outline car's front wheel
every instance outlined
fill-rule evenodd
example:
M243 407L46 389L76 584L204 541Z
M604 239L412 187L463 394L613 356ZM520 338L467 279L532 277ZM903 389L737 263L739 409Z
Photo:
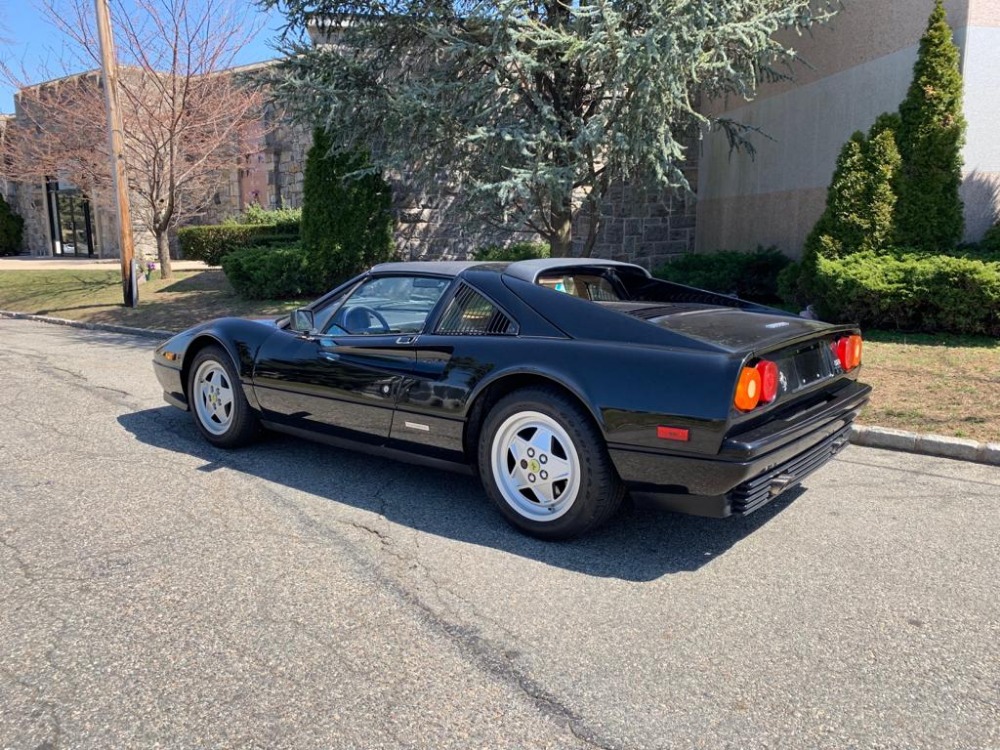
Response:
M479 467L486 492L509 522L526 533L545 539L564 539L584 534L609 519L620 507L624 494L624 488L609 458L602 435L590 417L574 400L555 388L537 387L518 390L501 399L488 414L480 434Z
M236 371L228 354L218 346L209 346L198 352L190 369L188 388L188 397L197 427L209 442L220 447L231 448L242 446L252 441L259 431L258 419L248 403Z

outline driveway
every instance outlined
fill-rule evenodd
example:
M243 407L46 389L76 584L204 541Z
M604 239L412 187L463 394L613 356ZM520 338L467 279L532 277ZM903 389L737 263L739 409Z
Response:
M608 527L581 541L557 544L532 541L505 526L474 480L276 436L238 453L212 449L199 438L189 416L163 404L150 366L151 340L12 320L0 322L0 747L457 748L992 748L1000 747L1000 468L851 447L797 490L750 517L717 522L633 507Z

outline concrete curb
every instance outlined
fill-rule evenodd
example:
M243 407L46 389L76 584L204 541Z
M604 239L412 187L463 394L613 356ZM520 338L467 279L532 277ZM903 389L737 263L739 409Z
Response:
M164 340L177 334L171 331L133 327L110 324L76 321L41 315L27 313L4 311L0 310L0 318L22 319L89 330L101 331L140 336Z
M849 442L856 445L881 449L901 451L930 456L954 459L991 465L1000 466L1000 443L985 443L959 438L914 433L895 429L853 425ZM89 323L27 313L0 311L0 318L23 319L90 330L102 331L161 339L172 337L176 332L97 323Z
M862 446L907 452L930 456L948 458L991 465L1000 466L1000 443L983 443L966 439L908 432L895 429L855 425L852 429L850 443Z

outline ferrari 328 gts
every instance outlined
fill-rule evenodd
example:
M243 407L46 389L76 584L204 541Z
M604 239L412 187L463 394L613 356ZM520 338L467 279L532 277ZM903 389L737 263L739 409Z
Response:
M853 420L869 398L870 387L858 382L862 344L857 328L824 323L721 295L656 279L640 266L601 260L555 259L508 263L418 262L381 264L279 321L220 318L174 336L155 351L154 368L168 403L191 412L198 430L214 445L230 449L248 443L264 428L430 465L478 473L488 495L508 521L528 534L551 539L581 535L612 517L628 492L655 496L661 505L682 512L715 517L749 514L823 465L846 445Z

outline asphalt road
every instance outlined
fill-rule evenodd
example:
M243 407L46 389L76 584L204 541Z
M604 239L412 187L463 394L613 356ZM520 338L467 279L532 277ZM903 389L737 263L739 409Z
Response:
M505 526L474 480L278 437L241 452L221 452L201 442L188 415L164 405L150 367L150 340L0 319L0 748L221 747L232 748L1000 748L1000 469L851 447L797 491L747 519L709 521L633 507L606 529L579 542L554 544L527 539Z

